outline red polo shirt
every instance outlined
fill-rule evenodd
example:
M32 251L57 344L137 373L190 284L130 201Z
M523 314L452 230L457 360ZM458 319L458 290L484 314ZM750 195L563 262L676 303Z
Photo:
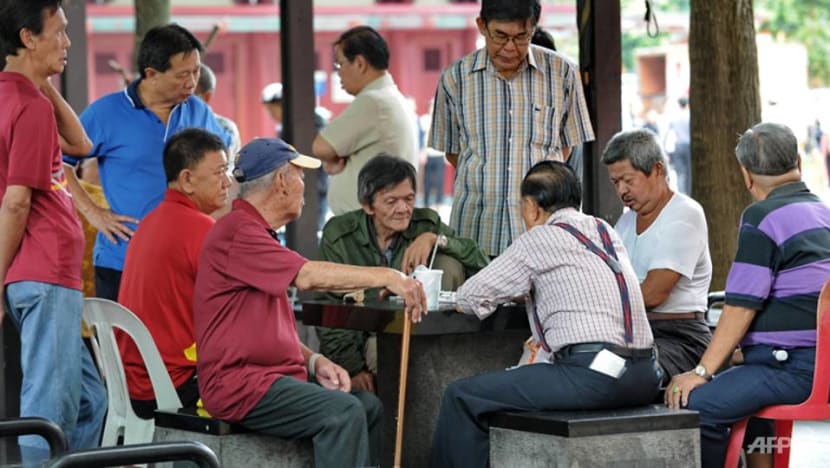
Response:
M286 292L307 259L281 245L270 233L270 226L254 207L244 200L234 200L232 211L218 221L208 234L203 244L194 295L194 320L198 357L197 363L200 393L206 408L212 416L233 422L242 420L261 399L276 379L285 376L307 381L307 373L296 330L295 319Z
M20 247L10 265L5 278L5 284L21 281L34 281L58 285L72 289L81 290L81 268L84 242L81 224L75 212L62 169L61 154L54 109L50 101L24 76L18 73L0 72L0 100L2 107L0 114L0 200L9 185L25 186L32 189L30 210Z
M138 316L149 330L175 386L183 385L196 370L196 363L188 360L183 352L195 342L193 327L193 290L199 263L199 255L203 240L214 223L213 218L201 212L193 201L179 191L167 189L164 200L142 220L129 244L121 284L118 301ZM127 335L118 333L118 343L124 366L130 397L137 400L154 400L152 385L137 347Z

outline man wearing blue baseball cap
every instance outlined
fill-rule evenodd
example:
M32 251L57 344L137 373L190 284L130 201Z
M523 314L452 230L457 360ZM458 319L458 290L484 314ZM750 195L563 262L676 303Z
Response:
M424 292L418 282L393 269L380 267L359 267L307 260L279 243L275 230L300 216L303 204L303 169L317 169L321 161L300 154L291 146L279 139L261 138L244 145L237 158L234 176L240 184L239 198L233 202L232 211L218 221L208 234L203 244L194 293L194 326L199 357L197 365L200 391L206 409L215 417L282 438L312 438L314 445L315 467L333 467L379 465L382 434L382 405L371 393L351 390L351 379L344 369L300 343L286 292L292 284L301 290L342 291L370 288L385 288L403 297L407 311L418 322L426 309Z

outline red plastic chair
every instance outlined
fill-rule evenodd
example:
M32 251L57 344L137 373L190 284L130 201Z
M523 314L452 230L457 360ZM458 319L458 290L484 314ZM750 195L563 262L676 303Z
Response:
M825 313L830 311L830 279L824 284L819 297L817 311L817 338L816 355L813 387L810 395L805 402L795 405L776 405L767 407L754 414L753 417L775 420L775 428L777 438L785 437L790 439L794 421L821 420L830 420L830 372L826 372L830 367L830 313ZM724 465L727 468L737 468L742 449L748 418L735 423L732 427L728 449ZM774 467L779 468L788 468L789 464L790 450L789 443L775 446L774 457Z

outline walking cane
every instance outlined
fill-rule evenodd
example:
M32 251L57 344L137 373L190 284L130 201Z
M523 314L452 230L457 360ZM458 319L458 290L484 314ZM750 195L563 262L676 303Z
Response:
M394 461L394 468L400 468L403 438L404 418L404 413L406 393L411 329L411 319L410 314L405 312L404 315L404 322L401 349L400 370L399 389L397 413L396 434Z

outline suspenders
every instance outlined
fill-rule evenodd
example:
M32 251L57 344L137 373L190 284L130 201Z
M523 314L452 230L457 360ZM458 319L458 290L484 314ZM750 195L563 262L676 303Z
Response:
M613 272L618 286L622 305L625 333L625 340L628 345L633 344L633 326L629 291L612 242L606 227L600 220L596 219L597 230L601 238L604 250L599 247L579 230L567 223L555 223L554 225L566 231L572 235L589 250L601 258ZM548 352L552 352L544 337L544 331L534 307L533 318L533 325L536 329L543 349Z

